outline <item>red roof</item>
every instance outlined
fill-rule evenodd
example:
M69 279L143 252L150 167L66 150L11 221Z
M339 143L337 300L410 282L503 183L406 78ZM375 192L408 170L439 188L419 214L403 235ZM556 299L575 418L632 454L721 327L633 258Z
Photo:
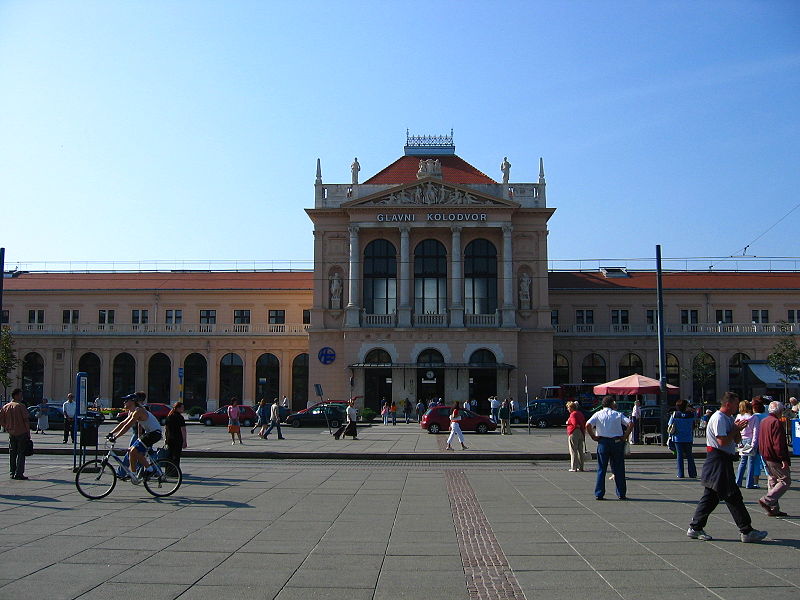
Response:
M430 158L440 160L442 167L442 180L454 184L494 184L498 183L456 155L425 156L405 155L400 158L364 182L364 184L405 184L417 181L417 174L419 167L419 161Z
M312 290L313 271L226 272L196 271L188 272L102 272L22 273L14 277L5 277L4 282L5 289L11 291L102 290L278 290Z
M800 272L725 272L688 271L684 272L662 272L662 281L664 289L677 290L800 290ZM600 272L549 272L549 291L586 290L656 290L656 271L628 271L629 276L607 278Z

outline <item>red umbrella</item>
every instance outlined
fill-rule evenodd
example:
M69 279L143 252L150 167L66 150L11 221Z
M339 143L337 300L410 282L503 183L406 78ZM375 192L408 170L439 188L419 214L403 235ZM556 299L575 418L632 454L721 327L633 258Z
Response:
M596 395L616 394L621 395L632 395L654 393L660 392L660 385L659 381L639 374L634 374L626 377L595 386L593 390ZM679 388L673 385L667 384L667 389L668 393L675 394L679 392Z

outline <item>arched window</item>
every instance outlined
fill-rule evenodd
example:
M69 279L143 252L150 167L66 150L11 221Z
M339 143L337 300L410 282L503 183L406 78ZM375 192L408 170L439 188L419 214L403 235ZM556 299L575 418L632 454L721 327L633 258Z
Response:
M553 359L553 385L561 385L569 383L570 378L569 363L568 359L561 354L555 353Z
M86 352L80 358L78 364L78 371L87 373L87 398L83 400L93 400L100 395L101 362L99 357L95 354L91 352Z
M220 404L229 404L231 399L235 397L242 400L243 390L243 362L240 356L234 353L228 353L220 360L220 375L219 398Z
M368 243L364 251L363 296L363 306L367 314L391 314L396 311L397 301L396 281L397 273L396 248L386 239L378 239Z
M204 410L207 408L207 362L205 357L198 353L193 353L188 355L184 361L184 402L187 408L195 406L199 407Z
M278 358L274 355L270 353L265 353L258 357L256 364L256 377L255 400L257 402L264 397L270 404L274 398L279 398L280 384L280 364Z
M751 357L744 353L735 353L729 360L729 380L728 389L737 393L740 397L744 397L742 370L744 365L744 361L749 361Z
M713 403L716 399L716 362L712 355L702 351L693 358L692 365L693 396L694 402L709 403Z
M421 242L417 245L414 254L414 265L415 313L419 315L426 314L445 314L447 307L447 255L444 245L437 240L429 239Z
M381 348L377 348L372 350L366 355L365 359L365 363L374 364L391 364L392 360L390 354L385 350Z
M163 353L156 353L150 359L148 363L148 371L147 378L148 382L147 393L148 402L153 402L171 404L171 361L168 356Z
M619 379L637 373L642 375L643 367L641 357L633 353L628 353L622 357L619 363Z
M675 355L667 353L666 358L666 365L667 383L680 388L680 366L678 358Z
M417 364L443 364L444 360L442 354L438 350L434 349L427 349L419 353L417 360Z
M598 354L592 353L585 357L582 364L582 383L602 383L607 380L606 367L606 363L604 358Z
M470 365L478 365L490 367L495 367L497 362L494 353L487 349L479 349L472 353L469 360Z
M305 407L308 399L309 383L309 356L306 352L298 355L292 362L292 406L296 409Z
M112 369L112 404L118 407L122 405L121 398L136 391L135 388L135 360L131 354L123 352L117 355L114 359Z
M39 401L43 398L44 376L44 362L42 356L35 352L30 352L23 357L22 364L22 383L23 399L26 401Z
M475 239L466 246L464 257L464 290L465 313L470 314L493 314L497 308L497 252L495 246L489 241L485 239Z

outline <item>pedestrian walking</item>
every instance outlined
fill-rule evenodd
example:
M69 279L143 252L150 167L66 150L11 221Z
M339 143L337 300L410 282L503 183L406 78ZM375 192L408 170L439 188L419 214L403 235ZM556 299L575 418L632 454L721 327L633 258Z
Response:
M46 400L43 398L38 406L37 404L36 415L37 419L36 432L45 435L49 427L49 418L48 411L49 409Z
M625 445L631 433L633 423L621 413L615 410L616 404L612 395L603 397L601 410L592 415L585 426L590 435L598 444L597 448L598 466L595 488L595 500L603 500L605 493L605 477L609 464L613 473L617 496L621 500L627 500L627 494L624 459L625 453Z
M0 409L0 424L9 435L9 447L10 475L13 480L27 480L28 476L24 476L26 453L30 439L29 415L26 407L22 402L22 391L19 387L12 391L11 400Z
M758 421L753 418L752 402L742 399L739 403L738 413L733 420L747 423L741 434L741 440L737 447L737 451L740 456L739 464L737 468L736 483L741 487L745 481L748 487L755 485L755 470L752 468L754 463L752 454L755 450L755 445L757 442L753 440L754 429Z
M693 478L697 477L697 472L692 452L693 443L694 413L687 408L687 402L684 398L676 402L676 407L668 422L668 432L675 446L676 454L677 478L684 478L684 459L686 459L688 470L688 477Z
M62 408L64 416L64 430L63 443L67 443L68 439L71 439L73 443L75 442L73 426L76 412L76 405L74 401L74 396L72 393L68 393L67 400L63 403Z
M381 413L382 417L383 425L388 425L389 421L389 404L385 398L383 398L381 406Z
M278 440L286 439L282 435L280 423L279 401L277 397L275 397L270 409L270 425L263 435L263 439L267 439L269 434L273 428L277 429Z
M736 445L741 439L741 431L747 426L747 421L734 421L733 416L738 408L739 396L733 392L727 391L722 397L720 407L710 418L706 428L706 445L707 453L701 475L704 492L697 506L687 532L688 538L706 541L714 539L704 531L709 517L721 499L725 502L740 532L740 540L745 543L762 541L768 532L756 530L751 526L751 518L745 506L741 492L735 481L733 467Z
M409 424L412 418L412 405L409 399L405 398L403 405L403 411L406 424Z
M177 402L172 408L168 414L165 421L165 441L169 454L169 460L173 462L176 466L180 466L182 450L188 447L187 438L187 434L185 418L183 416L184 410L184 406L183 402Z
M263 438L264 434L269 423L269 408L267 405L266 399L262 398L259 402L256 412L257 422L251 430L251 434L254 433L256 428L260 428L259 431L258 436Z
M785 411L784 405L777 401L772 401L769 405L767 417L763 419L759 426L758 437L758 447L765 464L765 469L768 476L768 492L758 501L769 517L784 517L789 515L779 509L779 499L791 486L790 467L790 457L783 424L779 418Z
M335 439L339 439L349 435L355 440L357 439L357 412L355 406L355 399L349 399L346 414L346 423L341 425L337 431L334 434Z
M512 433L510 427L510 414L511 412L508 400L504 400L498 412L499 417L501 426L501 435L511 435Z
M499 419L499 413L500 403L495 395L490 398L490 410L491 418L493 422L498 423Z
M396 404L393 400L389 407L389 411L393 426L396 426L397 408Z
M232 445L235 445L236 435L238 437L240 445L243 445L240 429L240 417L241 411L238 398L231 398L231 405L229 405L226 412L229 420L228 425L228 432L230 433L232 441Z
M453 450L452 443L454 437L458 437L459 440L463 449L468 449L464 442L464 438L460 426L461 416L459 408L460 405L457 401L450 416L450 434L447 440L446 450Z
M417 421L420 422L423 416L427 410L427 408L423 400L419 399L416 406Z
M566 424L567 428L568 444L570 456L570 472L584 471L584 457L586 450L585 434L586 430L586 419L583 413L579 409L579 403L575 401L570 401L567 405L569 416Z

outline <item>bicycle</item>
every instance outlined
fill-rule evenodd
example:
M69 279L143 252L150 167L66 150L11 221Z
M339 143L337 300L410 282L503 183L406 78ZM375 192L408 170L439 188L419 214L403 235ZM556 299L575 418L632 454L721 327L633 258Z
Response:
M103 447L108 449L106 456L101 459L92 459L80 466L76 474L75 483L80 494L89 499L100 499L109 495L115 487L118 479L117 469L112 465L113 461L125 472L132 484L137 485L141 482L147 491L154 496L159 497L169 496L178 490L182 482L182 473L179 467L167 459L158 459L155 452L152 448L148 448L148 455L152 472L140 471L140 475L134 474L117 453L112 440L107 440Z

